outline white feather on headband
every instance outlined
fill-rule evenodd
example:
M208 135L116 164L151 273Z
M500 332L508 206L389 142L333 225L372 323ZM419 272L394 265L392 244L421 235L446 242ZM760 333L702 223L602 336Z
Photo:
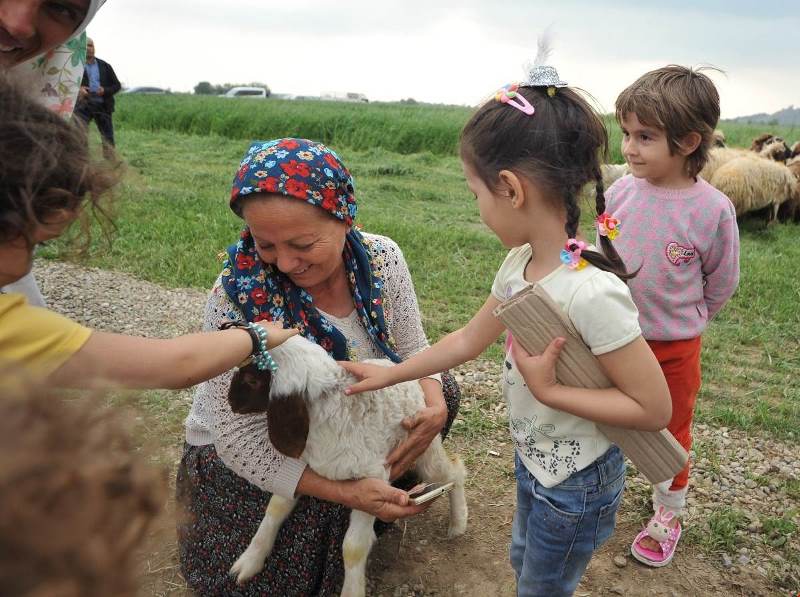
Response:
M537 40L537 53L533 62L533 67L546 65L549 58L552 53L552 33L548 27Z
M567 82L561 80L555 68L546 64L552 52L552 35L548 27L537 40L537 53L531 66L530 62L526 64L527 78L521 86L536 87L563 87L567 86Z

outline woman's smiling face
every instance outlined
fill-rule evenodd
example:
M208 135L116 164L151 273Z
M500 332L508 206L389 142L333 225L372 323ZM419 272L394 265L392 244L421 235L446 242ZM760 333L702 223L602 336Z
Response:
M242 214L252 234L258 254L263 262L274 265L299 287L309 289L323 285L332 277L344 271L342 254L348 226L320 208L299 200L278 195L270 195L265 197L255 197L245 202L242 208Z
M5 70L51 50L69 39L85 19L90 5L90 0L0 0L0 69Z

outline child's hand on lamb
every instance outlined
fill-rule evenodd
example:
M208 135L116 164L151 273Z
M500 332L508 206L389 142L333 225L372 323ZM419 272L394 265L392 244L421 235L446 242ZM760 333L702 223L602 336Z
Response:
M529 389L539 402L547 405L550 391L559 385L556 377L555 366L566 340L562 338L554 338L541 355L531 355L515 341L512 344L512 355L517 368L524 379Z
M267 349L270 350L278 346L291 337L296 335L300 332L295 328L283 328L282 324L263 321L256 323L267 331Z
M360 381L345 389L345 394L350 395L384 388L393 385L398 381L392 374L392 367L387 367L371 364L348 361L340 361L339 364Z

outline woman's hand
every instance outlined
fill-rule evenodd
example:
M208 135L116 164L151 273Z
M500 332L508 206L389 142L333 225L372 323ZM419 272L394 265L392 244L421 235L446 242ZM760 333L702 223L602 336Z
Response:
M531 355L514 340L512 347L512 355L517 367L531 392L539 402L548 405L549 397L553 389L559 387L555 371L555 366L566 340L562 338L555 338L547 347L541 355Z
M380 389L393 385L396 383L391 374L392 367L385 367L373 364L360 363L348 361L340 361L338 364L361 381L345 389L345 393L349 395Z
M394 480L400 476L406 471L413 466L418 457L427 449L433 440L441 431L447 420L447 407L426 407L413 415L402 420L402 425L409 433L408 437L395 448L386 459L386 465L391 466L390 479Z
M398 519L413 516L426 510L432 502L427 503L419 506L411 504L407 492L391 486L385 481L374 478L366 478L364 479L338 482L340 486L341 498L337 501L350 508L360 510L373 515L385 522L392 522Z
M273 349L281 344L291 337L298 334L300 332L295 328L285 328L280 324L262 321L256 323L267 331L267 349Z

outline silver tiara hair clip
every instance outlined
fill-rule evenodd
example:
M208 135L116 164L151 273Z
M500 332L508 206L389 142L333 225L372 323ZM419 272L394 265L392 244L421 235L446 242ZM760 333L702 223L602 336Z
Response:
M527 79L519 83L510 83L500 88L495 95L495 100L515 108L529 116L534 115L535 109L525 97L519 93L519 87L545 87L549 96L553 98L558 88L568 86L567 82L561 80L555 68L546 64L552 51L549 31L545 31L538 40L537 47L537 53L533 63L527 63L525 69L527 73Z
M546 64L552 52L551 35L547 29L540 37L537 44L537 53L532 65L529 62L526 66L527 78L520 86L525 87L546 87L550 96L554 96L556 88L565 87L569 84L565 81L561 80L555 67Z

